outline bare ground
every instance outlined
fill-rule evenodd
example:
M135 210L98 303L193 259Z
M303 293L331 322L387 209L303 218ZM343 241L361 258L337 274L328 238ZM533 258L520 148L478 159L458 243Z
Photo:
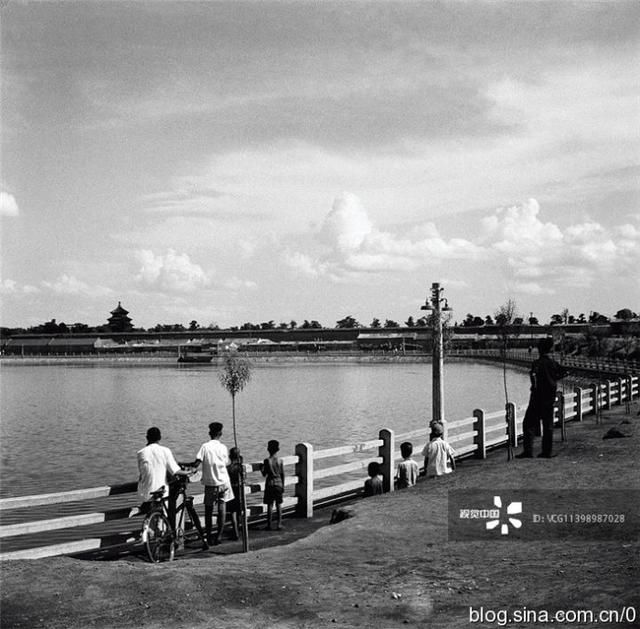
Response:
M590 416L581 424L568 424L568 443L556 444L559 456L551 460L532 459L507 462L505 450L493 452L486 461L465 460L454 475L440 481L422 481L414 488L353 503L354 517L329 527L329 512L317 513L312 522L288 520L284 533L253 532L251 553L245 554L228 553L239 548L225 543L215 552L193 554L171 564L152 565L131 557L112 561L90 561L68 558L2 562L1 627L78 629L88 627L111 628L281 628L360 627L364 628L427 627L469 627L469 607L495 610L613 610L633 606L640 616L640 596L638 586L640 544L638 538L599 542L576 538L489 543L480 541L448 541L447 496L450 489L474 488L493 489L640 489L640 469L638 465L638 403L626 416L622 407L606 412L600 425ZM603 440L604 432L615 425L632 437ZM606 627L632 627L631 623L610 623ZM555 623L552 627L596 625ZM532 627L531 621L507 626ZM479 622L478 627L499 625Z

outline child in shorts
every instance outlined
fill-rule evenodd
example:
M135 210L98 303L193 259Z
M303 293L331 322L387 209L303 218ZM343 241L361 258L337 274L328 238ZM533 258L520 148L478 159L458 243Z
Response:
M283 460L276 455L279 451L279 442L276 440L270 440L267 445L269 457L265 459L261 467L261 472L266 479L263 503L267 505L267 521L266 530L272 530L271 524L274 504L276 508L276 530L282 530L282 506L284 490L284 483L285 477Z

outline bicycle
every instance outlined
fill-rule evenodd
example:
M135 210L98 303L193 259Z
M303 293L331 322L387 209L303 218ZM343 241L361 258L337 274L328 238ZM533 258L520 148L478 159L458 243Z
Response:
M175 550L182 550L187 544L195 540L204 551L209 548L199 517L193 504L193 497L188 495L186 489L189 478L181 475L170 483L170 496L164 497L165 486L151 493L151 507L143 522L141 538L146 550L149 560L154 563L174 560ZM173 510L174 518L170 517Z

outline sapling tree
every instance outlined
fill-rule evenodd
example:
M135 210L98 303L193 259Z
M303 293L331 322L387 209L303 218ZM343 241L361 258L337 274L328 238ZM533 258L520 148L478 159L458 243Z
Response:
M241 358L233 354L229 354L225 359L222 370L219 375L220 382L225 389L230 393L232 400L232 422L235 448L238 448L235 398L238 393L243 390L246 385L249 381L251 376L251 364L248 360ZM244 489L245 484L244 473L244 467L240 458L240 496L236 497L239 500L242 529L243 549L244 553L248 551L248 528L246 504Z
M500 341L500 350L502 359L503 373L503 381L505 397L505 406L506 418L508 426L508 460L513 459L512 439L513 437L511 433L515 423L515 418L509 415L514 410L509 404L509 399L507 381L507 353L510 335L519 335L520 325L514 325L514 320L518 318L515 301L509 298L506 303L499 307L494 316L495 323Z
M507 371L506 362L510 336L517 336L519 333L519 326L514 326L514 320L518 317L516 303L513 299L508 299L507 302L499 307L494 316L500 343L500 349L503 367L503 381L505 397L505 403L508 404L509 400L507 382Z

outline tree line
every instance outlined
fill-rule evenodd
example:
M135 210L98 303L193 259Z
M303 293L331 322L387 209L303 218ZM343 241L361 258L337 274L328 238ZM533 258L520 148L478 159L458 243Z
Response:
M84 323L64 324L53 319L42 324L26 328L16 328L0 327L0 334L5 337L23 333L38 334L106 334L116 331L107 324L92 327ZM512 326L531 325L542 325L532 312L529 317L518 316L514 308L508 313L508 321L505 321L506 312L502 307L492 315L479 316L468 312L461 322L454 322L453 327L471 328L489 326L504 327L505 324ZM363 324L350 314L336 321L334 328L360 328L385 329L402 327L411 328L420 328L431 327L433 314L415 319L411 315L403 323L388 318L383 320L375 316L369 324ZM319 321L305 319L301 324L294 320L277 323L273 320L265 321L258 323L246 322L240 325L227 328L230 332L241 331L312 329L326 329ZM590 312L588 316L583 313L572 315L566 307L561 312L551 315L548 325L560 325L581 324L604 325L611 322L610 318L598 312ZM136 332L153 332L160 333L222 329L215 323L201 326L195 319L186 326L180 323L166 324L158 324L149 328L132 327L127 331ZM637 313L628 308L622 308L613 315L614 320L628 321L640 318ZM450 318L445 323L450 325Z

